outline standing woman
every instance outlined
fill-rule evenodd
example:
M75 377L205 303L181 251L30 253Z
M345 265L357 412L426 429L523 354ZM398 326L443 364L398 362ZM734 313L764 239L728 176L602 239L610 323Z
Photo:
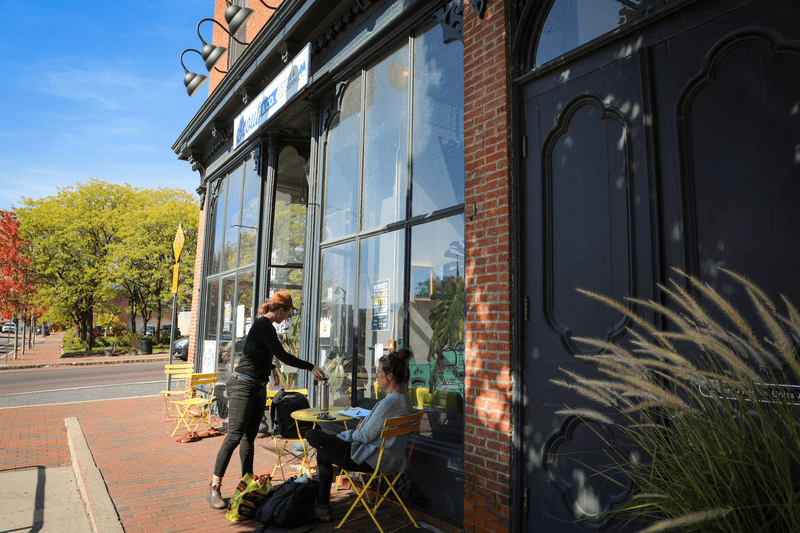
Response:
M283 348L273 324L285 321L294 308L290 294L284 290L273 294L260 308L258 318L249 330L240 360L227 382L228 408L228 430L217 456L208 499L209 507L216 509L226 509L227 505L220 493L221 482L234 450L238 445L241 464L241 475L253 474L254 442L265 411L267 395L266 390L271 372L275 384L280 385L280 377L272 362L274 356L287 365L311 371L316 380L326 377L322 369L289 353Z

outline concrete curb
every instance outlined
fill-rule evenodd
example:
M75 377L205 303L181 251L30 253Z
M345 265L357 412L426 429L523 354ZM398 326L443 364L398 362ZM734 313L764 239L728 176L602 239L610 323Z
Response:
M68 443L75 473L82 498L94 533L124 533L118 514L110 497L100 471L96 465L77 418L65 418L64 422L67 430Z

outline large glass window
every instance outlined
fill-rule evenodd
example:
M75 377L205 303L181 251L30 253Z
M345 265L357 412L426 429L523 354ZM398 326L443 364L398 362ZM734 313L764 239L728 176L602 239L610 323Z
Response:
M408 346L414 353L410 394L417 407L429 412L423 433L444 441L460 443L463 437L464 358L463 353L464 305L463 248L464 244L463 45L459 40L444 44L440 25L432 23L390 47L380 57L354 75L341 96L339 114L328 127L324 151L323 240L321 244L318 343L318 364L328 371L334 405L349 405L373 402L383 397L375 382L376 360L390 350Z
M219 371L224 379L241 354L245 338L253 320L254 303L253 297L258 228L261 199L261 180L256 170L254 159L249 155L242 164L220 179L217 196L212 199L209 227L214 228L208 238L211 252L208 257L205 295L203 339L200 355L200 370L209 372Z

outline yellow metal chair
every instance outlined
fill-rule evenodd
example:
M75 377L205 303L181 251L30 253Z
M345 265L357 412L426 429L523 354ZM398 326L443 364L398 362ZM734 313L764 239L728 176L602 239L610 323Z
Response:
M171 401L177 410L180 416L172 435L176 434L182 423L186 427L187 431L195 431L201 422L205 422L211 428L210 412L209 409L211 403L215 400L214 391L216 384L218 380L219 372L215 373L192 373L188 380L186 390L186 397L180 400ZM205 397L196 396L196 388L200 386L210 386L210 390ZM191 428L188 419L191 418L197 420L194 429ZM194 413L193 409L197 409L199 412Z
M280 469L282 480L286 481L284 467L299 461L301 474L304 466L310 461L308 445L304 442L303 434L296 438L286 438L280 435L271 435L277 458L272 473L272 477L274 478L276 470ZM266 406L269 413L274 396L280 391L267 391L267 399ZM284 392L297 392L308 398L308 389L291 389ZM299 441L303 446L303 452L294 451L293 445Z
M344 472L357 495L356 499L335 529L340 529L359 502L363 505L381 533L385 533L376 519L375 513L391 491L413 524L416 529L420 527L411 515L408 509L395 489L395 485L404 471L389 472L383 473L379 472L380 467L384 452L387 439L404 435L408 435L411 440L406 459L406 468L410 462L415 436L420 427L424 412L417 412L413 414L387 419L384 423L384 428L381 434L382 441L378 461L375 470L361 487L355 484L347 471ZM373 489L377 493L374 506L368 503L365 497L368 489L377 480ZM388 487L381 495L381 481L385 482ZM362 480L368 474L361 474Z
M170 397L184 396L186 384L188 384L188 379L193 371L193 365L190 363L182 364L165 364L165 374L170 382L170 390L162 390L159 394L163 395L164 405L164 409L162 415L162 421L166 421L170 405ZM185 383L184 388L177 386L182 379ZM174 388L171 386L174 379Z

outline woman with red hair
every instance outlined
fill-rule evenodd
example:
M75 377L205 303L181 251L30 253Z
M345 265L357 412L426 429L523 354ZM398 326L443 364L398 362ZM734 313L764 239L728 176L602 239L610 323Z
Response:
M260 308L259 317L253 324L248 333L240 360L227 382L228 410L228 431L216 458L208 500L209 506L215 509L226 509L227 505L220 492L221 482L235 448L239 447L242 475L253 474L254 442L265 411L267 395L266 390L271 372L274 384L280 385L280 377L273 363L273 355L283 363L298 368L311 371L315 379L323 379L325 375L322 369L287 352L279 340L273 323L280 323L286 320L295 308L290 294L284 290L273 294Z

